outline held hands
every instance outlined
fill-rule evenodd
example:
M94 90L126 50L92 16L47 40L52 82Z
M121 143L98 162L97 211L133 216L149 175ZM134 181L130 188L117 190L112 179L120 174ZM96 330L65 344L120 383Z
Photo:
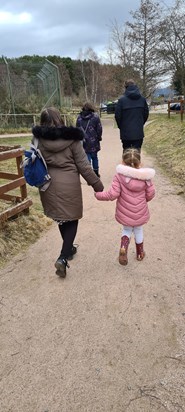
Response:
M94 195L97 200L103 200L101 194L102 196L102 192L94 192Z

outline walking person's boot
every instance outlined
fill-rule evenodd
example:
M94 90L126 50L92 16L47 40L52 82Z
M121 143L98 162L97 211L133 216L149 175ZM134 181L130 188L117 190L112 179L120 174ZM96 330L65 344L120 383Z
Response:
M145 255L144 249L143 246L143 242L139 244L136 243L136 257L138 261L140 261L144 259Z
M77 253L77 249L78 245L74 246L76 245L73 245L69 256L68 255L67 260L72 260L74 255Z
M122 236L121 241L121 245L119 255L119 263L122 265L126 265L128 264L128 260L127 253L130 240L127 236Z
M60 256L55 263L55 268L57 269L56 271L56 275L57 275L62 278L65 278L66 276L66 267L70 268L69 267L69 263L68 265L67 259L61 256Z

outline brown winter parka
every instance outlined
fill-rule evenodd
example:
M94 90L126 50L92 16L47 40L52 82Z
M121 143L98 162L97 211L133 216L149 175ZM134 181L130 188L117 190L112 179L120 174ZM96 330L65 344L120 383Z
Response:
M97 176L92 169L82 145L83 136L83 132L79 129L75 127L51 127L35 126L32 130L33 135L39 140L38 148L40 149L48 167L48 172L51 177L51 182L47 190L43 192L40 190L40 196L44 212L48 217L58 221L63 221L76 220L82 218L83 212L82 190L81 187L80 174L85 179L88 184L92 186L95 192L103 190L103 185L101 181Z

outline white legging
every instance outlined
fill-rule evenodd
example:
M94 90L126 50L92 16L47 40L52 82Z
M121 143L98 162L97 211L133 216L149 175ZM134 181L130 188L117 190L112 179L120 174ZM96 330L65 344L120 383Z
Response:
M139 244L143 242L143 226L129 227L131 226L123 226L122 232L122 236L126 236L130 239L133 231L134 234L135 240L135 241L138 245Z

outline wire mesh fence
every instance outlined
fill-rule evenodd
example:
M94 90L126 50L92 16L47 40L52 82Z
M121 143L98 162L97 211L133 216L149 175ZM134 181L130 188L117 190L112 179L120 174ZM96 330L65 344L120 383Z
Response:
M61 94L61 81L58 67L48 60L46 59L41 63L19 62L15 60L3 58L0 64L0 128L7 129L13 127L31 127L36 121L42 109L47 106L54 106L60 108L63 106L67 107L71 105L71 100L67 97L63 97Z
M21 129L25 129L30 128L34 125L39 121L40 114L38 113L33 113L35 114L29 113L31 114L27 114L23 113L25 114L0 114L0 131L2 128L3 132L9 131L7 130L16 128Z

